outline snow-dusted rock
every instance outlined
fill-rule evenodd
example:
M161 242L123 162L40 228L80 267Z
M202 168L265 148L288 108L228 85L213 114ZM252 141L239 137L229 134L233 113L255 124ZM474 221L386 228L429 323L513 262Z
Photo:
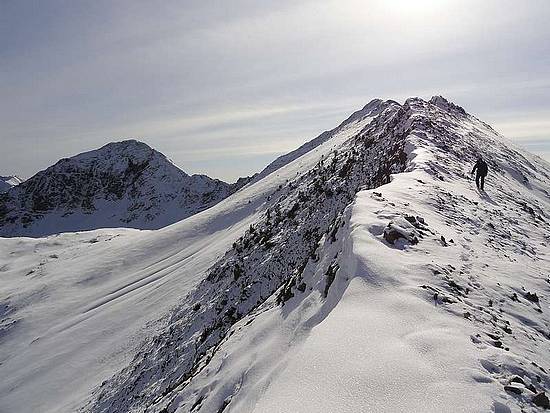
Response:
M6 192L13 187L23 182L23 180L17 176L15 175L11 175L9 176L0 176L0 193Z
M316 148L320 145L330 140L336 145L339 141L332 138L342 136L347 136L341 132L348 130L357 130L369 124L371 120L392 106L398 106L397 102L391 100L385 101L381 99L374 99L361 109L355 112L334 129L324 132L313 140L309 141L290 153L281 156L271 163L259 173L254 176L252 181L255 182L260 180L266 176Z
M535 405L540 407L544 409L549 409L550 407L550 401L548 397L546 396L545 392L541 392L539 393L533 397L533 402Z
M385 240L389 243L393 245L398 239L403 239L413 245L418 243L419 239L418 233L413 225L406 218L399 216L401 217L397 217L391 221L384 230L383 235Z
M162 154L143 143L135 140L109 143L102 148L61 160L54 165L38 173L23 183L11 189L0 200L0 236L41 236L55 233L111 227L127 227L145 229L155 229L171 224L210 207L248 182L244 179L233 185L202 175L187 175Z

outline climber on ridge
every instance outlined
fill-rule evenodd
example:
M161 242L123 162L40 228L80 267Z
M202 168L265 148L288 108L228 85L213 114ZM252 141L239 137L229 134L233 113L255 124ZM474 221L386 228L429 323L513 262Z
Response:
M488 172L488 167L487 163L483 160L482 156L480 155L472 170L472 175L477 169L476 178L476 182L477 188L481 190L482 192L484 189L484 181L486 176Z

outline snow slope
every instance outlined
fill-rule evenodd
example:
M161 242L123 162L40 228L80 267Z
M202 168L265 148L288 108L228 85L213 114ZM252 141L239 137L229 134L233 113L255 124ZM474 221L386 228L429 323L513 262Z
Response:
M145 229L155 229L171 224L212 206L246 183L241 181L236 186L202 175L187 175L163 155L141 142L134 140L109 143L102 148L61 160L54 165L38 173L25 182L11 189L0 201L0 236L42 236L56 233L110 227L127 227Z
M171 412L464 411L537 411L532 398L550 388L549 303L550 166L540 159L513 147L487 125L439 96L427 102L414 97L401 105L390 101L378 115L358 121L209 209L166 228L157 231L103 230L37 239L0 239L0 290L2 318L0 341L0 405L7 411ZM467 172L479 152L490 162L486 193L479 193Z
M465 121L451 111L447 120L434 106L414 100L409 102L414 118L430 114L431 128L413 128L406 137L411 160L406 173L395 175L391 183L375 190L359 192L353 206L348 230L352 252L341 267L347 285L340 301L324 322L315 327L280 375L274 381L255 407L258 412L281 411L281 401L289 411L503 411L537 411L531 401L535 393L548 389L549 331L548 307L549 235L548 163L511 148L489 128L472 118ZM383 233L389 223L403 217L423 217L425 235L415 246L401 240L394 246L384 240ZM463 160L472 160L477 152L492 160L493 171L485 194L480 194L467 176L469 165L463 166ZM537 294L541 302L533 303L528 299L528 292ZM503 390L514 379L517 390Z

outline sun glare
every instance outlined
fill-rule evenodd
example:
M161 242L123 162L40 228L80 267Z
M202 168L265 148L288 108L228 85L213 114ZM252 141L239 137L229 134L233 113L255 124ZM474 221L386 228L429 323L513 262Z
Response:
M380 3L384 8L393 13L396 13L410 15L428 14L440 10L444 3L443 1L431 0L385 0Z

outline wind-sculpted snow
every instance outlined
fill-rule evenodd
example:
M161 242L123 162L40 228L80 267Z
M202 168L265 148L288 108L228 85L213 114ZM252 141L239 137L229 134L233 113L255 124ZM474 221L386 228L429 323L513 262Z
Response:
M173 164L163 155L143 143L133 140L108 144L97 150L84 153L62 160L0 196L0 236L40 236L63 232L111 227L125 227L145 229L159 228L173 223L210 207L244 185L247 181L241 181L235 186L201 175L188 175Z

